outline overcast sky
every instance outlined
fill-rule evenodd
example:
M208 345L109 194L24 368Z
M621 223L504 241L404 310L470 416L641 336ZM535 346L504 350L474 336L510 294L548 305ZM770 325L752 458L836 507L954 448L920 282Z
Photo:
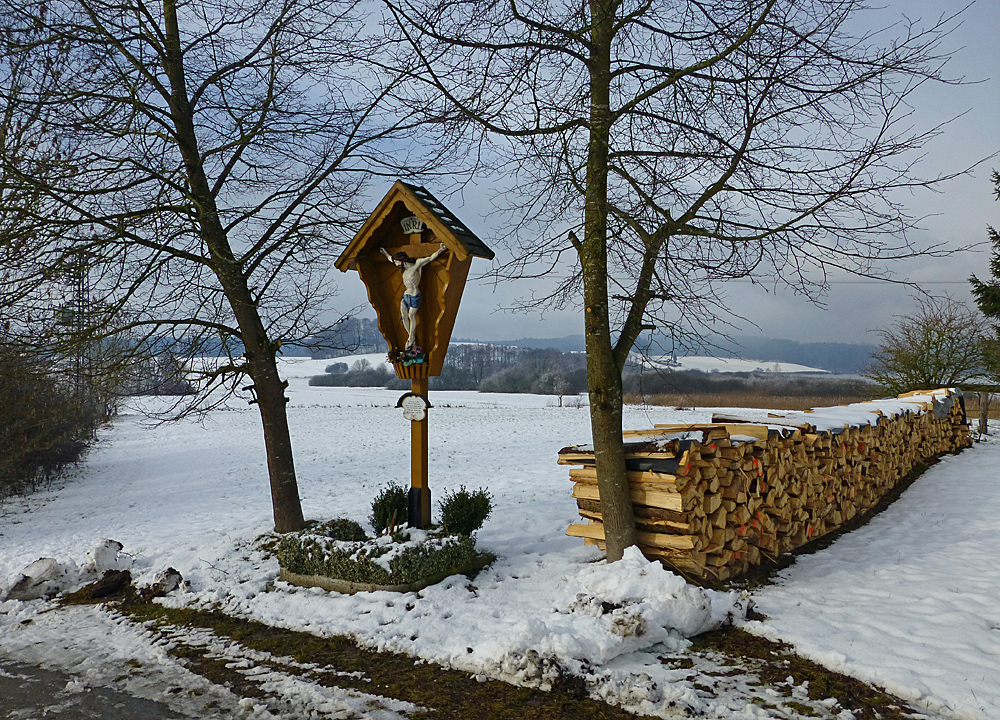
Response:
M1000 1L978 0L966 12L964 22L944 43L952 55L945 72L978 83L961 86L936 86L922 91L915 101L914 123L926 128L964 112L927 148L921 169L925 175L960 171L1000 150ZM725 288L731 305L752 323L739 322L742 333L808 342L877 343L876 329L893 323L893 316L913 310L913 290L905 286L847 279L831 285L823 307L814 306L789 292L735 281ZM992 196L991 169L1000 169L1000 157L986 162L969 175L939 186L938 192L920 190L907 199L913 215L926 217L914 238L920 243L945 243L952 248L983 240L980 250L938 259L922 259L895 266L895 276L918 282L934 295L948 294L971 302L967 280L971 273L988 278L987 225L1000 226L1000 204ZM486 340L506 340L527 337L558 337L582 333L582 319L578 311L550 311L543 315L505 312L498 309L531 292L530 281L508 282L499 287L469 279L453 336ZM903 15L930 23L943 13L951 13L965 4L959 0L886 0L885 16L897 18ZM468 198L447 198L446 205L503 257L503 246L491 240L490 221L479 204ZM336 274L342 309L351 303L367 304L366 296L356 273ZM475 260L472 274L487 269L485 261Z

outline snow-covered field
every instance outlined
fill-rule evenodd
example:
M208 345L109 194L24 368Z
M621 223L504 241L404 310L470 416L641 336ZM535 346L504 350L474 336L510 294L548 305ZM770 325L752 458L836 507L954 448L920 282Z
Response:
M706 593L636 556L610 566L564 530L577 518L566 469L555 464L558 448L590 440L587 410L556 406L552 397L441 392L432 396L430 482L436 497L461 485L490 488L496 508L477 539L499 559L471 584L462 576L415 594L364 593L352 597L287 587L266 591L279 569L250 546L253 539L270 528L271 512L257 409L237 400L201 419L153 427L137 411L122 414L82 466L59 487L0 507L0 593L17 579L22 568L43 556L84 565L88 551L106 537L121 542L140 584L172 565L191 585L166 600L171 604L212 605L269 623L321 634L349 634L370 647L400 650L476 674L544 684L550 658L585 677L602 697L640 711L670 716L672 705L711 717L768 718L767 711L734 695L706 698L657 656L684 647L686 637L742 611L737 594ZM755 592L754 601L768 619L744 624L751 631L792 642L801 654L885 687L940 716L974 720L1000 718L1000 566L992 556L1000 524L1000 443L985 442L930 469L897 503L870 525L786 570L777 585ZM306 380L332 361L285 360L298 477L306 517L366 519L372 497L383 484L409 477L409 424L394 406L399 392L374 389L310 388ZM0 602L0 657L70 669L95 683L115 679L126 662L144 669L128 678L129 690L152 697L164 683L191 688L205 683L174 663L151 637L93 607L47 612L49 602ZM627 427L708 420L713 411L631 407L626 412ZM614 613L602 612L602 602L621 606ZM357 699L331 699L351 706Z

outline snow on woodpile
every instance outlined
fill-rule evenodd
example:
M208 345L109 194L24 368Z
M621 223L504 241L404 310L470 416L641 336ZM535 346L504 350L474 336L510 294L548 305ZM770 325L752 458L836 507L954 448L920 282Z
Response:
M658 559L689 576L705 579L727 579L824 535L871 508L919 462L972 444L960 392L948 388L904 394L896 398L759 417L715 415L709 425L656 425L653 429L625 432L626 462L640 545L647 558ZM558 463L578 466L569 470L579 511L586 524L572 524L566 533L604 548L604 533L592 446L574 446L561 449Z

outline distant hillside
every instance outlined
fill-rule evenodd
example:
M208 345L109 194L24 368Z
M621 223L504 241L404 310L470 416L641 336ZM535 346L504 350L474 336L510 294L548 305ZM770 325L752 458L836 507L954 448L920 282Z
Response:
M843 343L803 343L786 339L737 337L734 342L714 337L700 349L690 349L677 355L694 355L701 354L717 356L729 355L749 361L790 363L823 369L838 374L858 374L869 362L871 353L876 347L871 345ZM553 349L563 352L583 351L585 347L584 335L572 335L559 338L525 338L507 341L491 341L492 344L508 345L532 349ZM667 351L660 349L657 353L655 343L649 346L654 355Z
M873 345L844 343L804 343L787 339L737 336L732 339L717 337L708 337L700 344L676 349L676 356L695 356L730 357L761 363L789 363L822 369L835 374L858 374L870 363L871 353L877 348ZM671 345L669 339L643 336L635 346L650 356L660 356L670 353Z
M869 345L841 343L801 343L786 339L764 338L737 338L739 345L718 343L723 347L743 359L767 362L785 362L821 368L837 374L857 374L870 362L875 346Z

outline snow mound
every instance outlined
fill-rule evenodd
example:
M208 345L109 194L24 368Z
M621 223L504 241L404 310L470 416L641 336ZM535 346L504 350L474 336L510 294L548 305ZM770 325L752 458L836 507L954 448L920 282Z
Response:
M658 562L647 560L637 547L626 548L622 561L614 563L603 563L586 566L563 589L563 612L598 618L603 637L594 647L579 649L569 655L601 665L618 655L660 643L679 648L682 639L694 636L744 617L746 612L746 600L733 593L718 593L690 585L681 577L667 570Z
M83 565L79 566L72 560L60 561L54 558L41 558L29 564L10 582L6 591L0 590L0 600L16 600L27 601L52 597L97 579L106 571L122 569L130 564L130 558L121 554L123 546L119 541L103 539L89 551Z
M582 564L554 584L550 612L528 612L505 633L479 645L476 658L471 657L460 665L524 685L548 687L568 669L574 673L607 665L620 656L659 645L675 651L685 647L688 638L745 617L749 599L736 593L721 593L693 586L658 563L647 560L636 547L627 548L621 561ZM657 693L651 690L645 699L650 700ZM468 667L478 661L480 668Z

